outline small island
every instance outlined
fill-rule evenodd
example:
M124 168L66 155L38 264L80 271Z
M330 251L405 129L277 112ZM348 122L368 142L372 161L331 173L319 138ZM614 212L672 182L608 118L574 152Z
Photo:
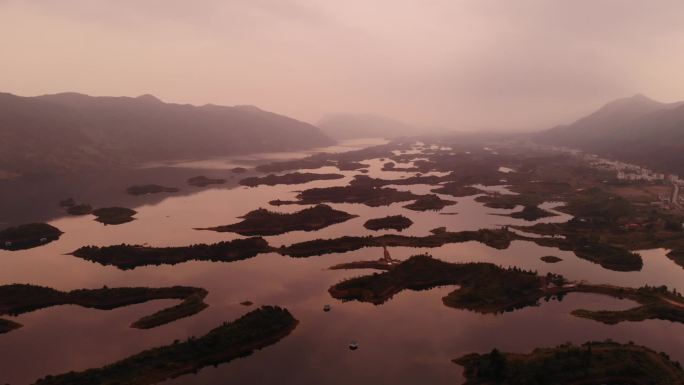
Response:
M124 244L100 247L101 246L84 246L73 252L74 256L105 265L112 265L125 270L147 265L176 264L192 260L205 260L223 262L231 262L250 258L262 253L273 250L264 239L259 237L253 237L244 239L237 239L230 241L224 241L212 244L196 244L188 246L172 247L154 247L139 245L132 245Z
M416 211L438 211L447 206L454 205L458 202L447 200L441 199L440 197L434 194L430 194L421 196L414 202L403 207Z
M90 214L92 211L92 206L89 204L75 204L73 205L68 207L67 209L67 213L71 215L77 216L86 215Z
M442 185L438 188L431 190L434 193L449 195L456 197L462 197L471 196L483 193L484 191L469 185L465 185L459 182L449 182Z
M380 187L364 184L352 184L345 186L338 186L323 188L314 188L305 190L298 194L298 201L274 201L274 203L281 204L308 204L331 203L358 203L373 207L386 206L398 202L403 202L418 199L420 196L407 191L402 191L387 187Z
M65 198L67 199L60 200L58 204L59 204L60 207L64 208L68 208L73 206L77 204L73 198Z
M684 372L678 362L671 361L667 355L632 343L620 344L609 340L604 342L588 342L579 346L568 343L552 348L539 348L528 354L502 353L495 349L486 354L469 354L452 361L464 367L465 385L516 384L550 384L569 385L592 384L643 384L666 385L684 383Z
M639 255L624 248L606 243L597 242L589 238L577 237L572 237L567 238L551 237L529 238L528 240L532 241L541 246L554 247L567 251L573 251L577 257L596 263L607 269L617 271L640 271L643 266L643 261Z
M18 323L0 318L0 334L3 334L22 327L22 325Z
M455 290L442 299L444 304L450 307L470 310L482 313L498 313L536 304L539 299L550 294L545 291L547 284L557 286L566 283L562 277L554 275L540 277L533 273L514 268L504 269L490 263L449 263L438 260L426 255L416 255L403 262L393 265L383 273L349 279L332 286L329 291L334 298L345 300L355 300L377 304L383 303L405 289L420 290L445 285L460 285L460 289Z
M200 229L201 230L210 230L220 232L234 232L243 235L251 236L256 235L277 235L293 231L314 231L339 223L344 222L358 216L334 209L327 205L321 204L293 213L279 213L270 211L262 208L250 212L241 217L243 221L234 224L222 226Z
M514 310L522 307L536 305L541 298L558 298L571 293L590 293L609 296L620 299L625 298L637 302L640 306L618 311L593 311L581 309L574 310L571 314L609 324L630 321L636 322L651 319L659 319L684 323L684 299L681 294L663 287L644 287L636 289L616 286L569 282L559 275L549 273L544 276L517 268L505 269L489 263L447 263L425 255L419 255L397 264L382 265L379 261L355 262L334 266L334 268L381 268L387 272L349 279L332 286L329 291L334 298L382 304L404 289L420 290L445 285L457 285L461 287L442 298L445 306L485 313L495 313Z
M45 223L32 223L14 227L10 227L0 231L0 249L13 251L27 249L43 245L56 240L64 233L57 228Z
M684 267L684 249L673 249L667 253L667 257L671 260L673 261L680 266Z
M530 195L504 194L498 193L490 193L488 194L483 194L475 198L475 201L483 203L485 207L500 209L505 209L512 210L519 206L530 207L537 206L544 201L536 196Z
M132 385L148 385L157 383L186 374L196 372L204 367L224 363L252 354L252 352L274 344L291 333L299 323L286 309L270 306L264 306L246 314L232 322L225 322L202 337L191 337L182 342L176 341L172 344L150 349L100 368L46 377L37 381L35 385L90 385L94 384L107 385L123 384Z
M369 167L369 165L367 164L355 161L347 161L341 160L337 162L336 166L339 170L344 171L351 171L363 169Z
M130 195L138 196L143 195L153 194L160 193L174 193L180 191L178 188L171 187L167 187L155 184L146 184L144 185L135 185L127 188L126 192Z
M254 187L261 185L273 186L282 184L286 185L301 184L318 180L332 180L344 178L344 175L331 173L324 174L314 173L306 173L296 172L282 175L271 174L261 177L250 177L240 180L240 184L245 186Z
M562 261L562 259L561 258L556 256L549 255L547 256L543 256L539 259L542 260L543 262L550 263L557 263Z
M387 234L376 236L347 236L331 239L318 239L296 243L288 246L283 246L276 250L281 254L296 257L307 257L335 253L339 253L357 250L366 247L398 247L417 247L434 248L450 243L459 243L471 241L477 241L497 249L507 249L512 241L524 238L506 229L482 229L475 231L450 232L443 228L433 229L430 235L424 236L410 236L395 234Z
M535 205L528 205L523 207L521 211L514 212L507 215L513 218L526 220L527 221L535 221L543 218L552 217L558 215L549 211L542 209Z
M65 292L46 287L22 284L0 285L0 315L17 315L48 307L68 304L105 310L146 302L158 299L181 299L181 303L177 305L144 317L133 323L131 327L143 329L148 329L196 314L205 309L208 305L203 301L207 294L206 290L199 288L179 286L160 288L132 287L116 288L82 289ZM0 319L0 330L9 331L22 326L14 322Z
M621 299L625 298L636 302L640 305L626 310L592 310L578 309L571 313L576 316L593 320L608 324L615 324L626 321L637 322L652 319L658 319L684 323L684 299L681 294L675 291L669 291L666 286L653 287L646 286L635 289L608 285L593 285L579 284L575 291L597 293Z
M199 176L192 177L187 180L187 183L192 186L199 187L205 187L210 185L219 184L225 184L227 179L217 178L210 178L203 175Z
M101 208L97 209L92 212L96 217L95 221L102 223L106 225L117 225L127 223L136 219L132 217L138 212L131 209L119 207L108 207L106 208Z
M364 223L364 227L370 230L374 230L376 231L384 229L393 229L399 231L401 231L409 227L413 224L412 220L402 215L396 215L392 216L387 216L382 218L378 218L370 219Z

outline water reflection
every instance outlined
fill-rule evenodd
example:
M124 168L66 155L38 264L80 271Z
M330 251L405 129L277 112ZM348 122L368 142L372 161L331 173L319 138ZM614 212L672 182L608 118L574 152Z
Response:
M294 200L298 190L347 184L358 172L343 171L344 179L289 186L223 187L189 190L183 194L164 196L125 205L137 209L136 221L119 226L103 226L89 217L60 217L49 222L65 232L60 240L38 248L14 252L0 251L0 284L27 283L44 285L63 290L109 286L200 286L209 290L206 311L148 331L129 328L130 322L178 301L156 301L108 311L66 306L44 309L14 318L25 327L0 337L0 383L27 384L45 375L100 366L146 349L209 331L224 321L234 319L251 309L238 303L248 300L256 305L273 304L287 307L302 323L288 338L249 357L173 380L169 384L278 383L342 383L453 384L462 380L460 368L449 361L468 352L485 352L495 348L520 352L570 341L581 343L591 339L611 338L622 342L633 341L670 354L675 359L684 361L684 325L664 321L626 322L611 326L569 315L573 309L619 309L629 307L631 303L599 295L571 294L561 300L496 316L445 307L440 299L454 288L445 287L419 292L405 290L381 306L356 302L340 302L331 298L326 290L340 280L372 271L327 270L331 266L343 262L380 258L382 248L367 248L345 253L298 259L270 253L234 263L188 262L176 265L148 266L125 271L64 255L86 244L146 243L155 246L175 246L240 238L235 234L193 230L197 228L238 222L238 217L275 199ZM644 268L638 272L614 272L577 257L572 253L517 240L507 250L496 250L476 242L449 244L433 249L391 248L392 257L399 259L426 252L449 262L481 261L565 275L568 279L631 286L666 284L684 292L684 270L665 257L666 250L643 250ZM474 196L461 198L439 195L459 202L442 210L451 216L432 211L418 212L401 207L409 202L374 208L359 204L331 204L334 208L361 216L314 232L299 231L265 238L274 246L313 239L370 234L362 225L367 219L399 214L409 217L415 224L402 232L387 229L373 234L395 233L424 236L437 226L457 231L531 222L498 215L516 211L485 208ZM416 175L412 172L382 171L383 160L369 159L369 176L387 179L399 179ZM392 186L425 195L435 185ZM538 258L554 254L564 261L549 265ZM277 211L292 212L307 207L300 205L278 206ZM563 214L540 222L563 222L570 218ZM353 340L359 341L360 348L352 353L346 346ZM310 172L340 172L334 167L324 167ZM333 311L323 313L322 306L330 302ZM175 167L196 176L198 170ZM549 202L542 207L552 210L557 204ZM500 192L507 192L504 186L489 187Z

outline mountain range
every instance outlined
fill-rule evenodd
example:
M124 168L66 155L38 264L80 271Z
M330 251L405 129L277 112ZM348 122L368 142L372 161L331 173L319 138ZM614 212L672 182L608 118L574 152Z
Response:
M236 106L232 107L213 105L196 106L185 104L166 103L149 94L137 97L96 97L75 93L64 93L32 97L23 97L0 92L0 178L19 175L38 175L80 171L86 169L125 167L144 162L174 159L190 159L258 152L283 151L329 145L335 142L313 125L251 106Z
M601 155L646 166L661 171L684 175L684 102L662 103L639 94L634 96L620 99L610 102L591 114L578 120L571 124L558 126L535 135L534 140L544 143L580 149Z

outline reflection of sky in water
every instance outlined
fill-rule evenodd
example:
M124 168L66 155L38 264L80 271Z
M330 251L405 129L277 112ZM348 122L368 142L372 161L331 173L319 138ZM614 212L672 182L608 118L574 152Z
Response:
M240 235L196 230L192 228L234 223L249 210L268 206L270 199L294 200L298 190L347 184L357 172L345 170L342 180L316 181L300 185L261 186L256 188L206 189L187 196L171 196L157 203L137 207L136 221L120 226L104 226L92 220L92 216L61 218L50 222L65 232L60 240L39 248L14 252L0 251L0 283L34 283L64 290L96 287L194 285L209 289L208 308L202 313L148 331L129 328L130 322L178 301L163 300L107 311L70 306L55 307L13 317L25 327L0 336L1 362L0 383L25 384L45 375L100 366L145 349L203 333L250 310L238 303L248 299L257 305L270 304L285 306L302 322L292 335L250 357L201 371L197 376L184 376L168 383L222 384L226 382L260 384L281 382L339 384L357 383L434 384L458 384L462 370L449 360L468 352L485 352L494 348L523 352L564 342L611 338L623 342L630 340L667 352L676 359L684 361L684 325L661 321L627 323L611 326L569 315L576 308L604 309L629 307L629 302L596 295L572 294L563 299L495 317L444 307L440 299L454 288L444 287L420 292L404 291L385 304L378 306L356 302L343 303L331 298L326 290L341 279L371 273L367 271L330 271L327 267L342 262L380 258L380 248L367 248L351 252L298 259L271 254L233 263L189 262L177 265L152 266L123 271L64 255L85 244L147 243L155 246L178 245L234 239ZM438 248L389 248L393 258L403 259L424 252L450 262L480 261L566 275L569 279L629 286L665 284L684 291L684 270L665 257L666 250L643 251L644 267L640 272L615 272L578 258L572 253L516 240L507 250L496 250L476 242L448 244ZM440 198L458 201L441 212L418 212L403 208L409 201L376 208L358 204L331 204L335 208L361 216L314 232L298 232L266 237L273 246L317 238L392 233L425 236L431 229L443 226L452 231L535 223L498 215L516 211L486 208L471 197L456 198L441 194ZM414 225L400 233L392 230L369 232L362 227L367 219L398 214L412 218ZM415 172L381 171L383 160L369 159L369 176L387 179L399 179L415 175ZM413 185L392 187L424 195L437 186ZM538 258L554 254L564 260L549 265ZM274 209L284 212L294 212L308 206L286 205ZM570 219L565 214L540 220L540 222L558 222ZM360 342L359 350L351 353L346 346L352 339ZM479 187L491 191L510 193L504 186ZM335 167L325 167L311 172L339 172ZM331 313L321 311L326 303L333 304ZM552 210L558 203L547 202L542 207Z
M345 152L388 143L388 140L377 138L364 138L360 139L341 140L336 145L293 152L278 152L250 154L237 157L214 158L207 160L191 160L181 161L157 162L145 164L143 167L150 167L167 166L185 168L224 169L229 169L235 167L249 167L255 164L267 161L275 161L302 158L317 153L334 153Z

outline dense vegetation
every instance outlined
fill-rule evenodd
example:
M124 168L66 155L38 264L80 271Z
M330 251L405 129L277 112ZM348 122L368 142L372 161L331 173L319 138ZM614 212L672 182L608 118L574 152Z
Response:
M434 194L430 194L421 196L414 202L404 206L406 208L417 211L426 211L430 210L434 211L438 211L447 206L456 204L456 201L445 200Z
M36 385L90 385L94 384L105 385L144 385L153 384L188 373L193 373L207 366L216 365L249 355L255 350L274 344L289 334L299 323L287 310L277 307L265 306L248 313L232 322L223 324L200 337L191 337L182 342L177 341L170 345L150 349L104 367L78 372L72 372L55 376L48 376L36 382Z
M101 208L97 209L92 212L96 217L95 221L108 225L114 225L123 224L134 220L133 216L137 213L136 211L131 209L120 207L108 207L106 208Z
M542 209L537 206L531 206L527 205L529 206L524 206L522 210L509 214L510 217L518 219L523 219L527 221L536 221L536 220L548 217L556 216L557 215L546 210Z
M0 334L6 333L13 330L21 327L22 325L18 323L9 320L1 319L0 317Z
M561 276L538 277L535 273L515 269L503 269L490 263L474 263L456 264L444 262L425 255L417 255L390 268L384 273L354 278L338 283L329 289L330 294L336 298L346 300L356 300L378 304L385 302L395 294L405 289L418 290L427 289L443 285L460 285L460 288L443 298L444 304L451 307L462 308L484 313L493 313L511 310L521 307L535 304L539 299L547 294L543 289L547 282L564 283Z
M608 324L615 324L626 321L636 322L651 319L658 319L684 323L684 299L681 294L675 291L669 291L666 286L655 287L645 286L637 289L617 287L604 285L578 285L577 291L588 291L607 295L619 298L626 298L636 302L641 305L625 310L589 310L579 309L572 312L573 315L594 320Z
M242 221L234 224L207 228L205 229L221 232L233 232L248 236L259 235L277 235L292 231L313 231L321 229L337 223L342 223L357 216L338 210L336 210L329 206L322 204L293 213L280 213L274 212L261 208L250 212L241 217Z
M295 257L306 257L334 253L348 252L366 247L399 246L410 247L438 247L450 243L459 243L471 241L478 241L496 249L505 249L510 245L511 241L523 238L506 229L482 229L474 231L449 232L435 229L432 234L425 236L409 236L394 234L387 234L376 236L345 236L333 239L319 239L292 244L278 249L279 253Z
M90 214L92 211L92 206L89 204L76 204L69 206L67 209L67 213L71 215L78 216Z
M549 255L547 256L542 256L540 259L543 261L547 263L557 263L563 260L561 258L556 256Z
M354 278L343 281L331 287L329 291L333 297L345 300L356 300L378 304L386 301L399 292L406 289L417 290L426 289L442 285L460 285L459 289L452 292L443 298L444 304L451 307L466 309L484 313L493 313L512 310L522 307L536 304L540 298L561 297L572 292L584 292L611 296L617 298L627 298L637 302L641 306L619 311L603 311L573 310L573 315L612 324L624 321L641 321L649 319L660 319L684 323L684 300L679 293L668 291L666 287L645 287L637 289L604 285L569 283L561 276L550 273L542 277L535 273L513 268L504 269L490 263L449 263L434 259L425 255L418 255L398 264L388 264L383 261L363 261L342 264L332 267L336 269L361 268L371 268L387 270L387 272Z
M369 185L347 185L322 188L313 188L305 190L297 195L298 200L293 202L274 201L272 204L294 203L299 204L340 203L359 203L373 207L386 206L393 203L414 200L421 197L408 191L401 191L393 188L383 187L377 187Z
M313 173L304 173L297 172L281 175L271 174L261 177L250 177L242 179L239 183L246 186L253 187L264 185L272 186L282 184L288 185L293 184L300 184L318 180L332 180L344 178L345 175L329 173L325 174Z
M472 186L466 185L462 183L458 182L449 182L444 184L438 188L431 190L432 192L440 194L450 195L456 197L462 197L475 195L483 193L483 191Z
M453 361L465 368L464 374L467 380L466 385L483 385L498 384L521 385L544 385L548 384L567 385L605 384L622 385L671 385L684 383L684 373L679 363L671 361L665 353L657 353L645 347L632 344L622 344L607 342L588 342L580 346L567 343L554 348L536 349L529 354L502 353L496 349L487 354L468 354Z
M197 187L205 187L214 184L225 184L227 179L217 178L211 178L201 175L203 176L197 176L189 178L187 181L188 184Z
M393 216L388 216L380 218L375 218L367 220L364 224L364 227L370 230L395 229L393 230L401 231L409 227L413 224L412 220L402 215L395 215Z
M263 238L257 237L242 239L237 239L230 241L224 241L212 244L196 244L188 246L174 247L154 247L124 244L100 247L96 246L84 246L73 252L74 256L105 265L114 265L121 269L132 269L138 266L181 263L191 260L207 260L223 262L228 262L251 258L262 252L267 252L272 249Z
M63 233L57 228L45 223L32 223L4 229L0 231L0 249L11 250L16 250L27 249L42 245L58 239Z
M158 288L133 287L119 288L82 289L65 292L46 287L22 284L0 285L0 315L16 315L48 307L70 304L91 308L107 310L157 299L179 299L183 300L180 304L157 312L153 314L142 318L130 326L145 329L150 328L171 322L180 318L196 314L208 306L203 301L207 294L206 290L199 288L179 286ZM12 326L10 321L0 320L6 326ZM16 323L14 328L19 327Z

